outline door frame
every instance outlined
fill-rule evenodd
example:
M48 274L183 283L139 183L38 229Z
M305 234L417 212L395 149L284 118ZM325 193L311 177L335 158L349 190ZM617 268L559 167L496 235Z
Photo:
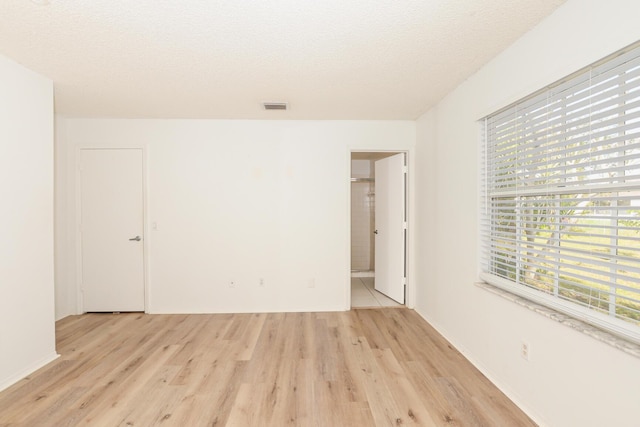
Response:
M415 308L415 298L414 267L415 263L413 258L414 254L413 245L415 233L413 222L414 202L414 176L413 157L410 149L383 149L349 148L347 151L348 175L345 180L348 186L346 203L347 211L347 236L346 240L347 248L346 252L347 256L346 283L345 302L346 300L345 311L351 311L351 184L350 180L351 176L351 158L353 153L376 153L397 154L401 153L405 154L405 160L407 168L407 181L405 185L405 202L407 229L405 247L406 282L405 299L405 306L411 309Z
M144 297L144 313L149 313L149 285L148 280L149 276L148 263L149 245L148 238L150 235L148 228L148 173L147 175L148 152L147 147L138 145L81 145L76 147L75 152L75 234L76 296L77 310L78 314L83 314L87 312L84 310L83 285L82 254L82 236L81 232L82 210L82 196L81 187L82 183L81 168L81 157L82 150L142 150L142 173L143 237L143 275Z

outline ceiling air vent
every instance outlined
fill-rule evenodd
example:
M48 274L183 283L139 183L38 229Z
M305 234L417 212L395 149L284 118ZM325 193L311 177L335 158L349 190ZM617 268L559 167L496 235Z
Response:
M286 110L288 109L288 105L287 103L279 102L264 102L263 105L265 110Z

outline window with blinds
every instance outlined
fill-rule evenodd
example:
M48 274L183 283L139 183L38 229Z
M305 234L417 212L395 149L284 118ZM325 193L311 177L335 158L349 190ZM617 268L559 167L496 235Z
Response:
M636 341L640 343L640 45L618 53L484 119L483 124L481 228L482 255L481 278L486 281Z

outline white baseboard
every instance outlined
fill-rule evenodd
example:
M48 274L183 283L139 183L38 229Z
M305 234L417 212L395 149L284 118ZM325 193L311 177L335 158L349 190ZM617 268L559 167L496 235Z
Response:
M544 427L548 425L536 412L523 402L519 395L499 381L495 377L483 364L474 359L465 348L458 343L442 328L422 313L417 310L413 310L421 317L441 335L447 340L475 367L493 384L502 392L517 406L539 426Z

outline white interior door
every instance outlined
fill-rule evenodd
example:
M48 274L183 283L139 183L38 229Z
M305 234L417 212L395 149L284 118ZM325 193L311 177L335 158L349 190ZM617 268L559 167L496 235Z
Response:
M81 154L81 226L83 310L87 312L144 311L143 220L143 158L141 149L82 149Z
M400 303L405 303L405 177L404 154L397 154L375 162L375 285L375 289Z

